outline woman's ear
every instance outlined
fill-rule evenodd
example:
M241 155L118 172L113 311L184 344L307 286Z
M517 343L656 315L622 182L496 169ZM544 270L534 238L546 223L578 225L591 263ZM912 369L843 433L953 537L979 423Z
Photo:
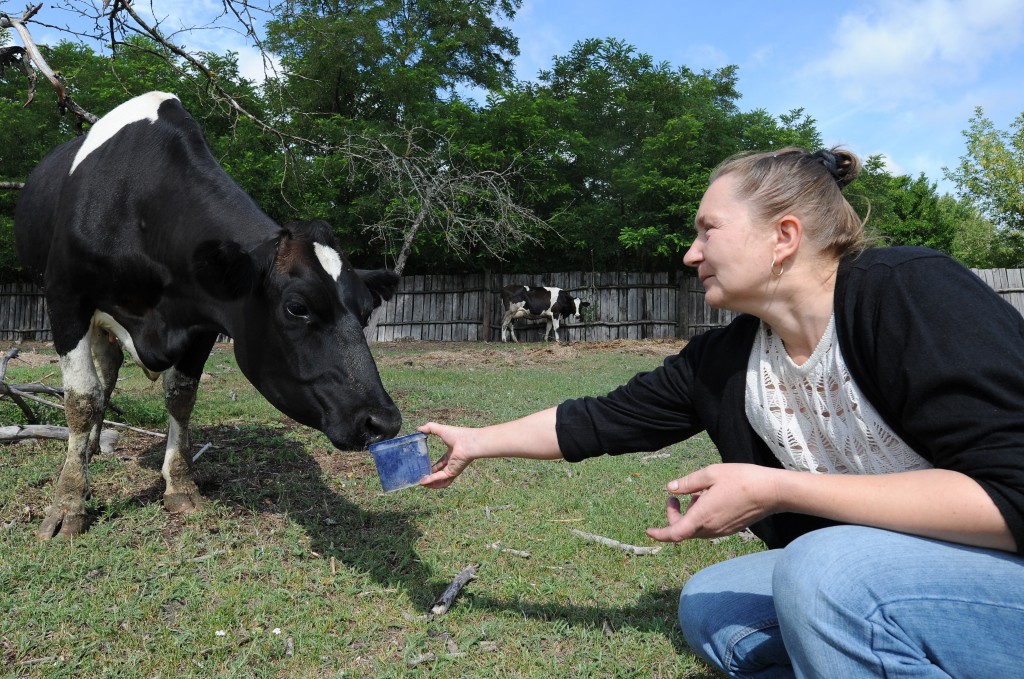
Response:
M803 238L803 225L799 218L791 214L787 214L776 222L776 241L774 253L777 261L783 263L791 259L799 249Z

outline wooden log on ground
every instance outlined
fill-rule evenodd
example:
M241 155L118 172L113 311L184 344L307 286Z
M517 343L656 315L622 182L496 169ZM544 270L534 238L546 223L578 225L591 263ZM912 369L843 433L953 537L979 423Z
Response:
M67 440L69 435L67 427L63 427L51 425L36 425L13 425L0 427L0 443L11 443L28 439L41 438ZM100 437L100 451L104 453L112 453L116 446L118 439L118 431L111 429L102 429Z
M463 587L469 582L476 578L476 570L479 564L473 564L463 569L435 602L432 607L431 612L435 615L441 615L446 613L450 608L454 600Z

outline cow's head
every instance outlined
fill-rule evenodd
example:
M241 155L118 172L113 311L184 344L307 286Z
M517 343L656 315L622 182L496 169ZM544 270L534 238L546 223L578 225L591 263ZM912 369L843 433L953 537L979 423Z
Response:
M337 448L351 449L394 436L400 428L401 414L383 387L363 332L371 312L394 293L399 276L387 270L356 271L336 246L328 223L316 221L290 224L276 237L247 252L235 243L220 241L203 243L193 256L198 280L207 292L230 303L232 318L225 320L235 344L235 353L240 369L270 403L287 415L326 434Z
M590 302L584 302L579 298L573 297L564 290L560 290L557 301L564 317L570 320L577 321L581 320L581 312L583 308L590 306Z
M573 316L574 320L579 321L581 317L581 312L583 308L590 306L590 302L583 301L579 298L573 298L573 304L574 312Z

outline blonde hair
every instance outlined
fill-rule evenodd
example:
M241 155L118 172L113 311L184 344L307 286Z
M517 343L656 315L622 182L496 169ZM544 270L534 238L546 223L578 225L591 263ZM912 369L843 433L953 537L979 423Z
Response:
M754 217L767 222L792 213L804 222L808 237L821 247L822 251L838 259L862 251L867 245L863 221L842 194L841 189L856 179L863 166L855 154L838 147L813 153L797 147L789 147L773 152L742 153L730 157L713 170L709 183L725 175L737 177L736 192L750 203Z

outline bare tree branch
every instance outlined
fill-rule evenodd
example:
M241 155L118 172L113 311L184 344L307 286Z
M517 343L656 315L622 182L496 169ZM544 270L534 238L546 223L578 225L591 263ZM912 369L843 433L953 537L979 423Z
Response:
M388 197L389 210L379 220L364 227L374 240L402 241L394 269L399 273L403 271L415 240L423 228L437 228L449 250L461 256L484 250L498 259L526 243L537 241L536 233L551 227L518 201L514 182L523 179L514 161L499 170L478 169L467 156L460 155L451 138L418 127L391 136L371 137L355 135L349 137L342 152L351 159L351 172L366 171L379 181L379 191Z
M26 106L30 103L34 97L36 80L33 68L43 74L51 84L57 95L57 101L60 112L71 111L81 121L92 123L96 122L97 117L79 106L68 93L61 79L51 68L37 47L29 31L25 25L42 7L41 3L33 7L28 8L21 18L14 18L7 14L0 14L0 28L13 28L18 34L24 46L25 53L22 58L21 68L25 71L29 81L29 91ZM28 63L23 62L27 57Z

